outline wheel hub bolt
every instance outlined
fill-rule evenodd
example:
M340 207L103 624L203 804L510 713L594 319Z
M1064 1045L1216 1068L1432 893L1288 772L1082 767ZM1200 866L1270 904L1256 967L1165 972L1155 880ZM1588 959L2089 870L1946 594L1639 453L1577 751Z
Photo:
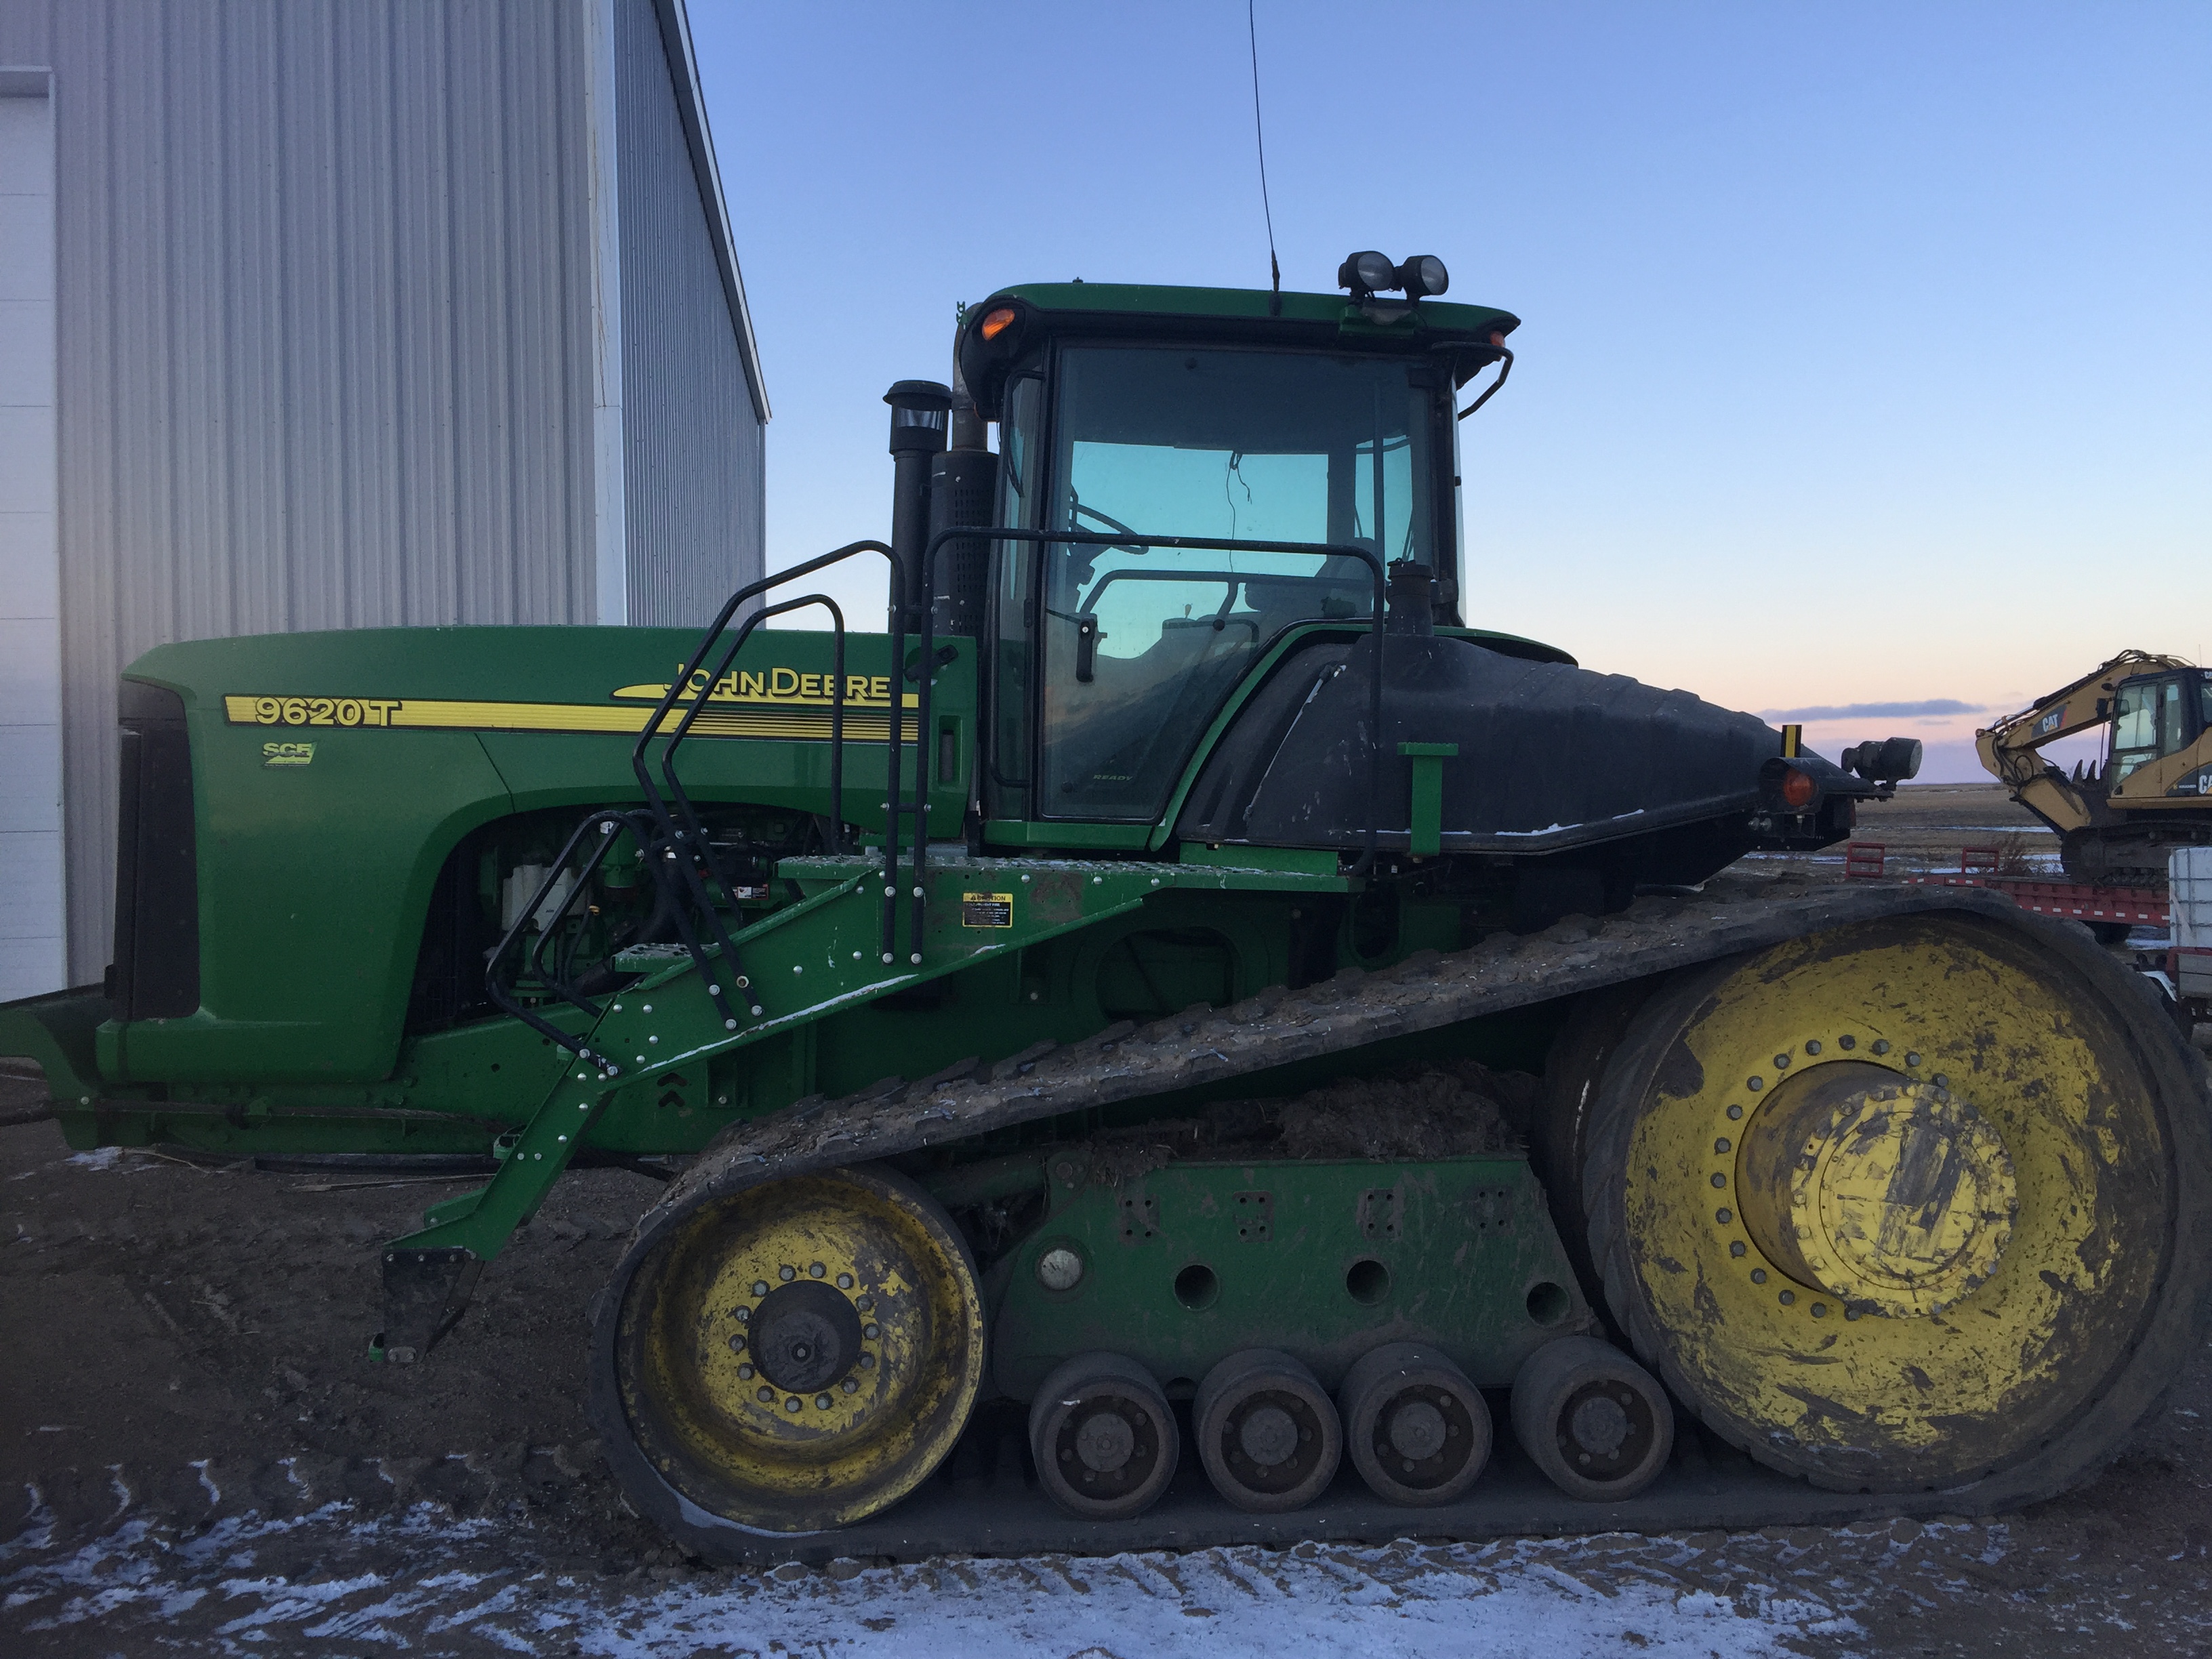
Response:
M1247 1414L1238 1431L1238 1445L1251 1461L1264 1467L1274 1467L1289 1460L1296 1452L1299 1438L1298 1427L1290 1413L1273 1405L1261 1405Z
M1632 1424L1623 1406L1607 1395L1595 1395L1582 1401L1571 1414L1569 1428L1571 1437L1588 1456L1616 1457L1631 1434Z
M1400 1405L1390 1415L1388 1436L1390 1445L1402 1458L1417 1462L1433 1457L1443 1449L1446 1437L1446 1423L1443 1413L1436 1406L1425 1400L1413 1400Z
M1135 1449L1135 1433L1130 1424L1115 1410L1102 1410L1089 1416L1077 1432L1075 1447L1078 1456L1087 1469L1100 1474L1115 1474L1127 1464Z

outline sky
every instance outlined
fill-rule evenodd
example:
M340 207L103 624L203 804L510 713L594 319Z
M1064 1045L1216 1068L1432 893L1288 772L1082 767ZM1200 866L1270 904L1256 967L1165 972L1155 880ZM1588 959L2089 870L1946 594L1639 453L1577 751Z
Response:
M1286 288L1329 291L1342 256L1360 247L1443 258L1455 300L1501 307L1522 318L1510 386L1462 428L1472 623L1545 639L1601 668L1780 718L1802 714L1815 748L1900 733L1928 743L1923 781L1979 780L1971 733L2130 646L2207 661L2212 641L2212 7L2203 4L1320 4L1260 0L1254 5L1274 239ZM947 379L955 305L1021 281L1093 280L1265 287L1267 261L1244 3L763 6L690 0L700 70L770 398L767 515L770 569L889 528L886 386L899 378ZM881 600L873 573L839 592L863 616Z

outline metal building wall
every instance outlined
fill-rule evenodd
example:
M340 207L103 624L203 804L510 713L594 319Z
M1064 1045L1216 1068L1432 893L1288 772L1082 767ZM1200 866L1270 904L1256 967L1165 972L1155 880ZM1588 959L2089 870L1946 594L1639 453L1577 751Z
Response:
M588 216L581 120L585 10L548 0L0 0L0 65L51 66L56 128L64 690L71 977L94 979L108 957L115 784L114 685L119 667L153 644L178 638L393 623L588 622L594 615Z
M734 588L763 573L765 398L746 372L750 335L734 266L725 273L717 254L719 201L710 219L706 193L716 191L710 168L696 167L678 93L685 42L679 13L653 0L616 0L620 236L629 622L647 625L703 625Z

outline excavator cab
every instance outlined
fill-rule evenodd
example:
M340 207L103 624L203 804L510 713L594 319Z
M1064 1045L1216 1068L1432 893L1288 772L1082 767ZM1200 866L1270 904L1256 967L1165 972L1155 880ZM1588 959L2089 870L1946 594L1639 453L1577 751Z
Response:
M2108 785L2116 787L2142 769L2191 749L2212 724L2212 676L2199 668L2124 681L2117 690L2111 731Z

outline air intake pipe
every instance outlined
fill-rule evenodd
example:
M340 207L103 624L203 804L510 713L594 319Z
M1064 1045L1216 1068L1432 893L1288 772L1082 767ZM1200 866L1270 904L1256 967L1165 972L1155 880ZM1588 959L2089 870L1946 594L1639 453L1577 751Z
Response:
M1386 631L1393 635L1428 636L1434 633L1434 572L1431 566L1407 558L1393 562L1389 568Z
M921 567L930 522L930 486L933 464L945 448L951 393L942 383L921 380L896 381L884 397L891 411L889 447L895 465L890 543L904 576L905 591L892 596L891 604L905 611L905 632L919 633L922 596Z

